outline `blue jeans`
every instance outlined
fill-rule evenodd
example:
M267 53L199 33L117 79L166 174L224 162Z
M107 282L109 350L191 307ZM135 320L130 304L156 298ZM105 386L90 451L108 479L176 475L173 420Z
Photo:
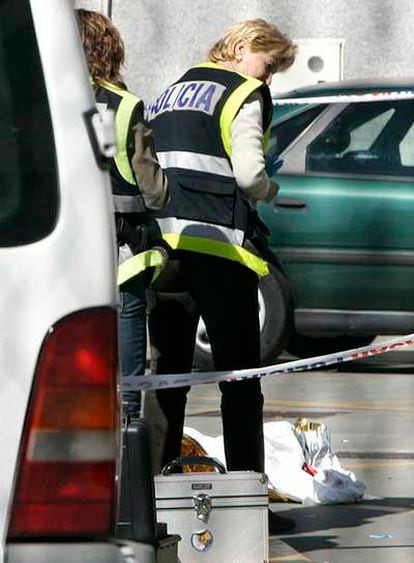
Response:
M118 319L120 367L122 377L129 376L140 376L145 373L146 363L146 349L147 345L146 328L146 275L140 275L122 285L119 296L119 310ZM125 391L122 398L125 405L125 412L133 416L139 416L141 408L141 395L140 391Z

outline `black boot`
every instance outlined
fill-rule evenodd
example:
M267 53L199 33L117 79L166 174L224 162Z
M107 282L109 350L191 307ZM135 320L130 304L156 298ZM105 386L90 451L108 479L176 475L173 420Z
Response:
M268 513L269 531L269 535L273 535L282 534L290 531L295 528L295 522L290 518L284 517L272 512L269 508Z

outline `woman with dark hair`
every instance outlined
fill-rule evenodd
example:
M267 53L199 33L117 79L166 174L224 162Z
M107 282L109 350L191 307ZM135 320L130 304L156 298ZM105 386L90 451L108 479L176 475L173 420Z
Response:
M149 279L149 273L142 271L148 260L139 260L150 247L159 241L157 224L151 217L151 211L162 209L168 197L167 181L157 161L153 144L152 132L144 118L144 104L138 97L128 91L121 74L121 69L124 63L124 44L118 31L111 21L100 13L79 9L77 13L81 37L98 107L103 105L114 110L116 114L117 141L118 145L117 155L112 160L110 170L115 213L120 269L119 273L120 291L119 320L119 336L121 372L123 376L136 376L144 374L146 361L146 289ZM140 415L140 392L124 392L127 413L133 416Z

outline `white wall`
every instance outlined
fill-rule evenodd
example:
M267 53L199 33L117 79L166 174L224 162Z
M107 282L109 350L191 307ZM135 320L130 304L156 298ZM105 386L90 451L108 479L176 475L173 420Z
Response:
M227 26L246 18L263 17L271 21L291 37L303 39L316 39L331 38L344 40L343 59L343 78L390 76L414 76L414 0L185 0L113 0L113 19L123 35L127 50L127 66L124 73L130 87L149 103L170 82L175 79L192 64L203 60L208 49ZM95 0L77 0L87 4Z
M98 11L106 15L108 14L108 7L111 3L106 0L72 0L76 9L85 9Z

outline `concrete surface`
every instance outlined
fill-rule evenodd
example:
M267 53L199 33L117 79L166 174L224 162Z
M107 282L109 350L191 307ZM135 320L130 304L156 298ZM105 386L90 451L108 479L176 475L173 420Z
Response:
M271 504L272 510L284 511L298 523L294 533L270 539L271 562L311 561L321 563L377 562L410 563L414 560L414 413L414 352L402 351L367 360L346 364L339 369L278 376L262 380L265 399L265 420L288 420L293 422L300 416L327 424L331 432L333 449L346 469L352 470L367 486L366 496L360 503L352 505L313 506L291 503ZM222 433L219 408L219 395L215 385L204 385L192 389L189 396L186 424L206 434L217 435Z

